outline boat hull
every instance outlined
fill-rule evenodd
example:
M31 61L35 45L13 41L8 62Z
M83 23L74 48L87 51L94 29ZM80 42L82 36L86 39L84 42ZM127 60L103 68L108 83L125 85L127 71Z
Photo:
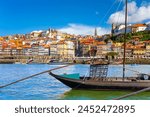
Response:
M145 88L150 87L150 81L148 80L146 81L142 80L134 81L130 80L126 81L120 81L122 80L116 81L118 80L114 81L110 80L111 81L105 80L107 81L97 80L91 80L75 79L71 79L63 77L59 75L53 74L51 71L49 74L54 77L61 82L69 87L73 89L78 89L95 90L139 90Z

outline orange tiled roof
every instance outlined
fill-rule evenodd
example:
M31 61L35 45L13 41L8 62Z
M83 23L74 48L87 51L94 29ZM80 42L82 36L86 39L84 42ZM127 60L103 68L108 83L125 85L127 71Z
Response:
M2 48L7 48L8 47L8 43L5 41L3 41L2 44Z
M10 48L17 48L16 44L14 43L10 43Z
M31 48L31 45L27 43L28 44L23 45L23 48Z
M86 44L84 45L93 44L95 43L96 45L97 41L95 39L91 38L84 38L86 39L82 39L80 40L81 44Z
M24 48L20 47L17 47L18 50L22 50Z
M45 46L44 44L44 48L50 48L50 44L46 44Z
M90 43L84 42L84 43L81 44L85 45L90 45Z
M63 40L61 40L56 44L65 44L67 43Z
M145 41L145 43L150 43L150 40L146 40L148 41Z
M133 45L133 49L146 49L142 46L138 45L134 46Z
M4 40L1 36L0 39L0 41L3 41Z
M135 24L131 26L134 27L136 28L139 27L146 27L146 24Z
M144 48L133 48L133 50L147 50Z
M107 44L103 41L99 41L101 42L97 42L97 45L105 45Z

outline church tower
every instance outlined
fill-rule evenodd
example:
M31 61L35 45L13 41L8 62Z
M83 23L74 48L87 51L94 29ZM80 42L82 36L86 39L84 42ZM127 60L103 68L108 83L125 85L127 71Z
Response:
M97 28L95 28L94 36L97 37Z

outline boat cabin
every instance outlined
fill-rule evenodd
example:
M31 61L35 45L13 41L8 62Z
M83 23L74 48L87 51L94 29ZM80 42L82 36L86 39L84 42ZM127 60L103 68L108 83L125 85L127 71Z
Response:
M107 76L108 68L108 64L93 64L91 65L90 66L90 74L89 74L91 78L106 78Z

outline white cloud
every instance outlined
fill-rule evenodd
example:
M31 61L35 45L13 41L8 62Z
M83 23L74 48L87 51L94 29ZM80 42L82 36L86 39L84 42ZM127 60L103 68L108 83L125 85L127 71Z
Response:
M69 24L68 25L68 26L58 29L59 31L71 34L80 35L94 35L95 27L94 26L90 26L81 24L77 24L71 23ZM110 33L110 29L99 27L97 27L97 31L98 35L102 35L108 33Z
M128 22L131 23L140 23L146 20L150 20L150 3L146 5L142 4L141 5L140 7L137 7L137 5L135 1L131 1L133 2L128 3ZM119 23L124 23L125 12L125 8L124 6L123 10L117 12L112 14L109 18L108 21L110 23L117 23L121 24Z

